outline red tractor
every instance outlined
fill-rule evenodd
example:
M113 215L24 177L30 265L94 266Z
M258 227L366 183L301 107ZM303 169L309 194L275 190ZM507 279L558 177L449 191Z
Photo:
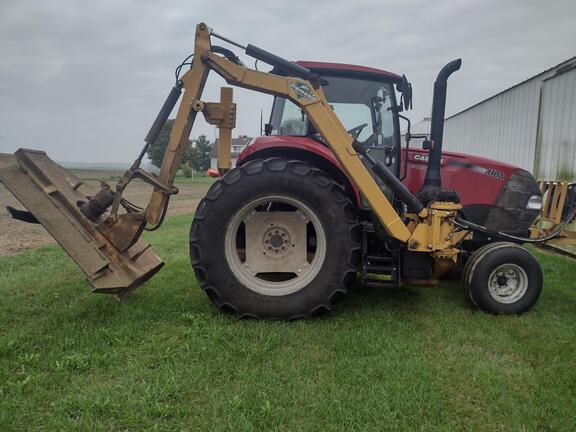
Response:
M494 231L521 237L528 237L530 227L538 216L542 207L542 195L536 180L529 172L511 165L480 157L452 152L441 152L441 139L443 123L445 99L445 80L443 93L438 98L435 91L431 139L424 139L423 149L410 149L410 122L398 113L411 107L411 86L404 76L378 69L346 64L301 61L296 63L323 77L323 89L328 101L348 131L367 148L374 159L381 161L416 195L422 189L428 169L429 157L440 156L441 184L448 193L455 192L463 206L461 211L465 219ZM239 155L236 165L240 166L253 160L277 157L307 161L333 177L344 189L350 199L364 215L363 228L363 268L364 283L371 285L398 285L401 276L420 279L432 275L427 263L404 270L396 253L386 253L387 248L395 249L387 241L385 232L374 218L355 185L331 151L300 109L285 98L275 97L269 124L265 125L265 136L257 138ZM491 235L476 231L472 239L464 242L466 249L471 252L494 240ZM408 121L405 146L401 144L400 118ZM393 200L395 194L374 174L380 186L389 192L388 197ZM388 279L370 277L377 273L389 275ZM401 93L401 104L397 104L395 88ZM434 134L441 137L434 142Z
M293 63L253 45L243 46L213 32L204 22L197 26L194 54L176 68L176 81L146 138L143 150L114 188L103 182L99 191L91 189L39 151L20 150L13 155L0 155L0 179L30 211L9 210L16 219L43 224L83 270L96 292L124 295L155 275L163 263L140 237L144 229L155 230L161 225L171 196L179 192L173 182L198 112L219 129L219 171L225 175L212 186L198 206L190 230L190 257L199 285L218 307L243 317L291 319L320 315L347 292L360 268L364 285L395 286L404 281L432 284L449 272L458 272L465 261L463 284L473 303L480 309L492 313L523 313L535 305L543 286L542 272L535 257L515 243L555 239L563 225L540 239L529 239L529 228L540 213L543 198L534 177L523 170L481 158L442 152L442 142L448 76L460 68L461 60L454 60L441 69L435 81L430 135L423 143L423 149L409 149L409 138L403 148L400 137L401 112L411 107L412 91L407 78L373 68L313 62ZM215 71L230 84L274 95L273 109L263 137L258 138L240 156L236 168L230 169L231 131L235 127L236 111L231 88L222 88L220 103L200 100L209 71ZM182 94L182 98L159 175L153 175L139 167L146 151L156 138ZM136 177L154 187L149 203L142 208L122 198L126 186ZM211 38L220 38L275 69L268 73L247 68L231 50L211 44ZM573 219L575 209L565 219Z

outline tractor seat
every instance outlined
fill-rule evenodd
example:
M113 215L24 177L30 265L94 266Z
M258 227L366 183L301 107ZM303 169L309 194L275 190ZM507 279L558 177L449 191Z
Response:
M441 187L431 186L424 186L416 195L417 199L425 206L429 203L433 201L440 201L447 202L460 203L460 197L454 189Z

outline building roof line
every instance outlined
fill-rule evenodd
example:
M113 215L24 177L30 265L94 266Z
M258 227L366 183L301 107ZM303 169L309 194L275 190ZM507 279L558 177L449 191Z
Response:
M527 82L532 80L553 70L556 69L561 73L566 72L576 66L576 56L574 56L551 67L528 78L497 93L474 104L444 119L447 120L460 115L467 111L468 111L475 107L515 88Z

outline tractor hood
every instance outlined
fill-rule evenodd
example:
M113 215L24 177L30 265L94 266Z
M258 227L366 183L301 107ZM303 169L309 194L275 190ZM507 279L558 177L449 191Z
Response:
M511 232L525 232L538 215L538 210L527 211L526 205L531 196L541 196L537 182L531 174L519 167L482 157L447 151L443 151L440 165L443 186L454 189L458 193L467 218L473 222L490 225L494 228ZM238 157L237 164L241 165L250 160L278 156L314 161L333 176L338 177L349 191L349 195L360 202L360 193L332 152L323 144L309 137L275 135L256 138ZM419 149L410 149L408 153L408 168L404 183L413 193L417 193L423 185L428 163L428 151Z

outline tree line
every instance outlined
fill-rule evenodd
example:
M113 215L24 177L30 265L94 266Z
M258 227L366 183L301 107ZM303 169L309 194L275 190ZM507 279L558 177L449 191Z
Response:
M210 167L210 153L213 143L208 140L205 135L201 135L193 141L189 139L182 157L181 168L185 176L189 176L192 170L203 173ZM175 120L170 118L163 127L157 139L147 150L147 154L153 165L160 168L168 144L171 131Z

